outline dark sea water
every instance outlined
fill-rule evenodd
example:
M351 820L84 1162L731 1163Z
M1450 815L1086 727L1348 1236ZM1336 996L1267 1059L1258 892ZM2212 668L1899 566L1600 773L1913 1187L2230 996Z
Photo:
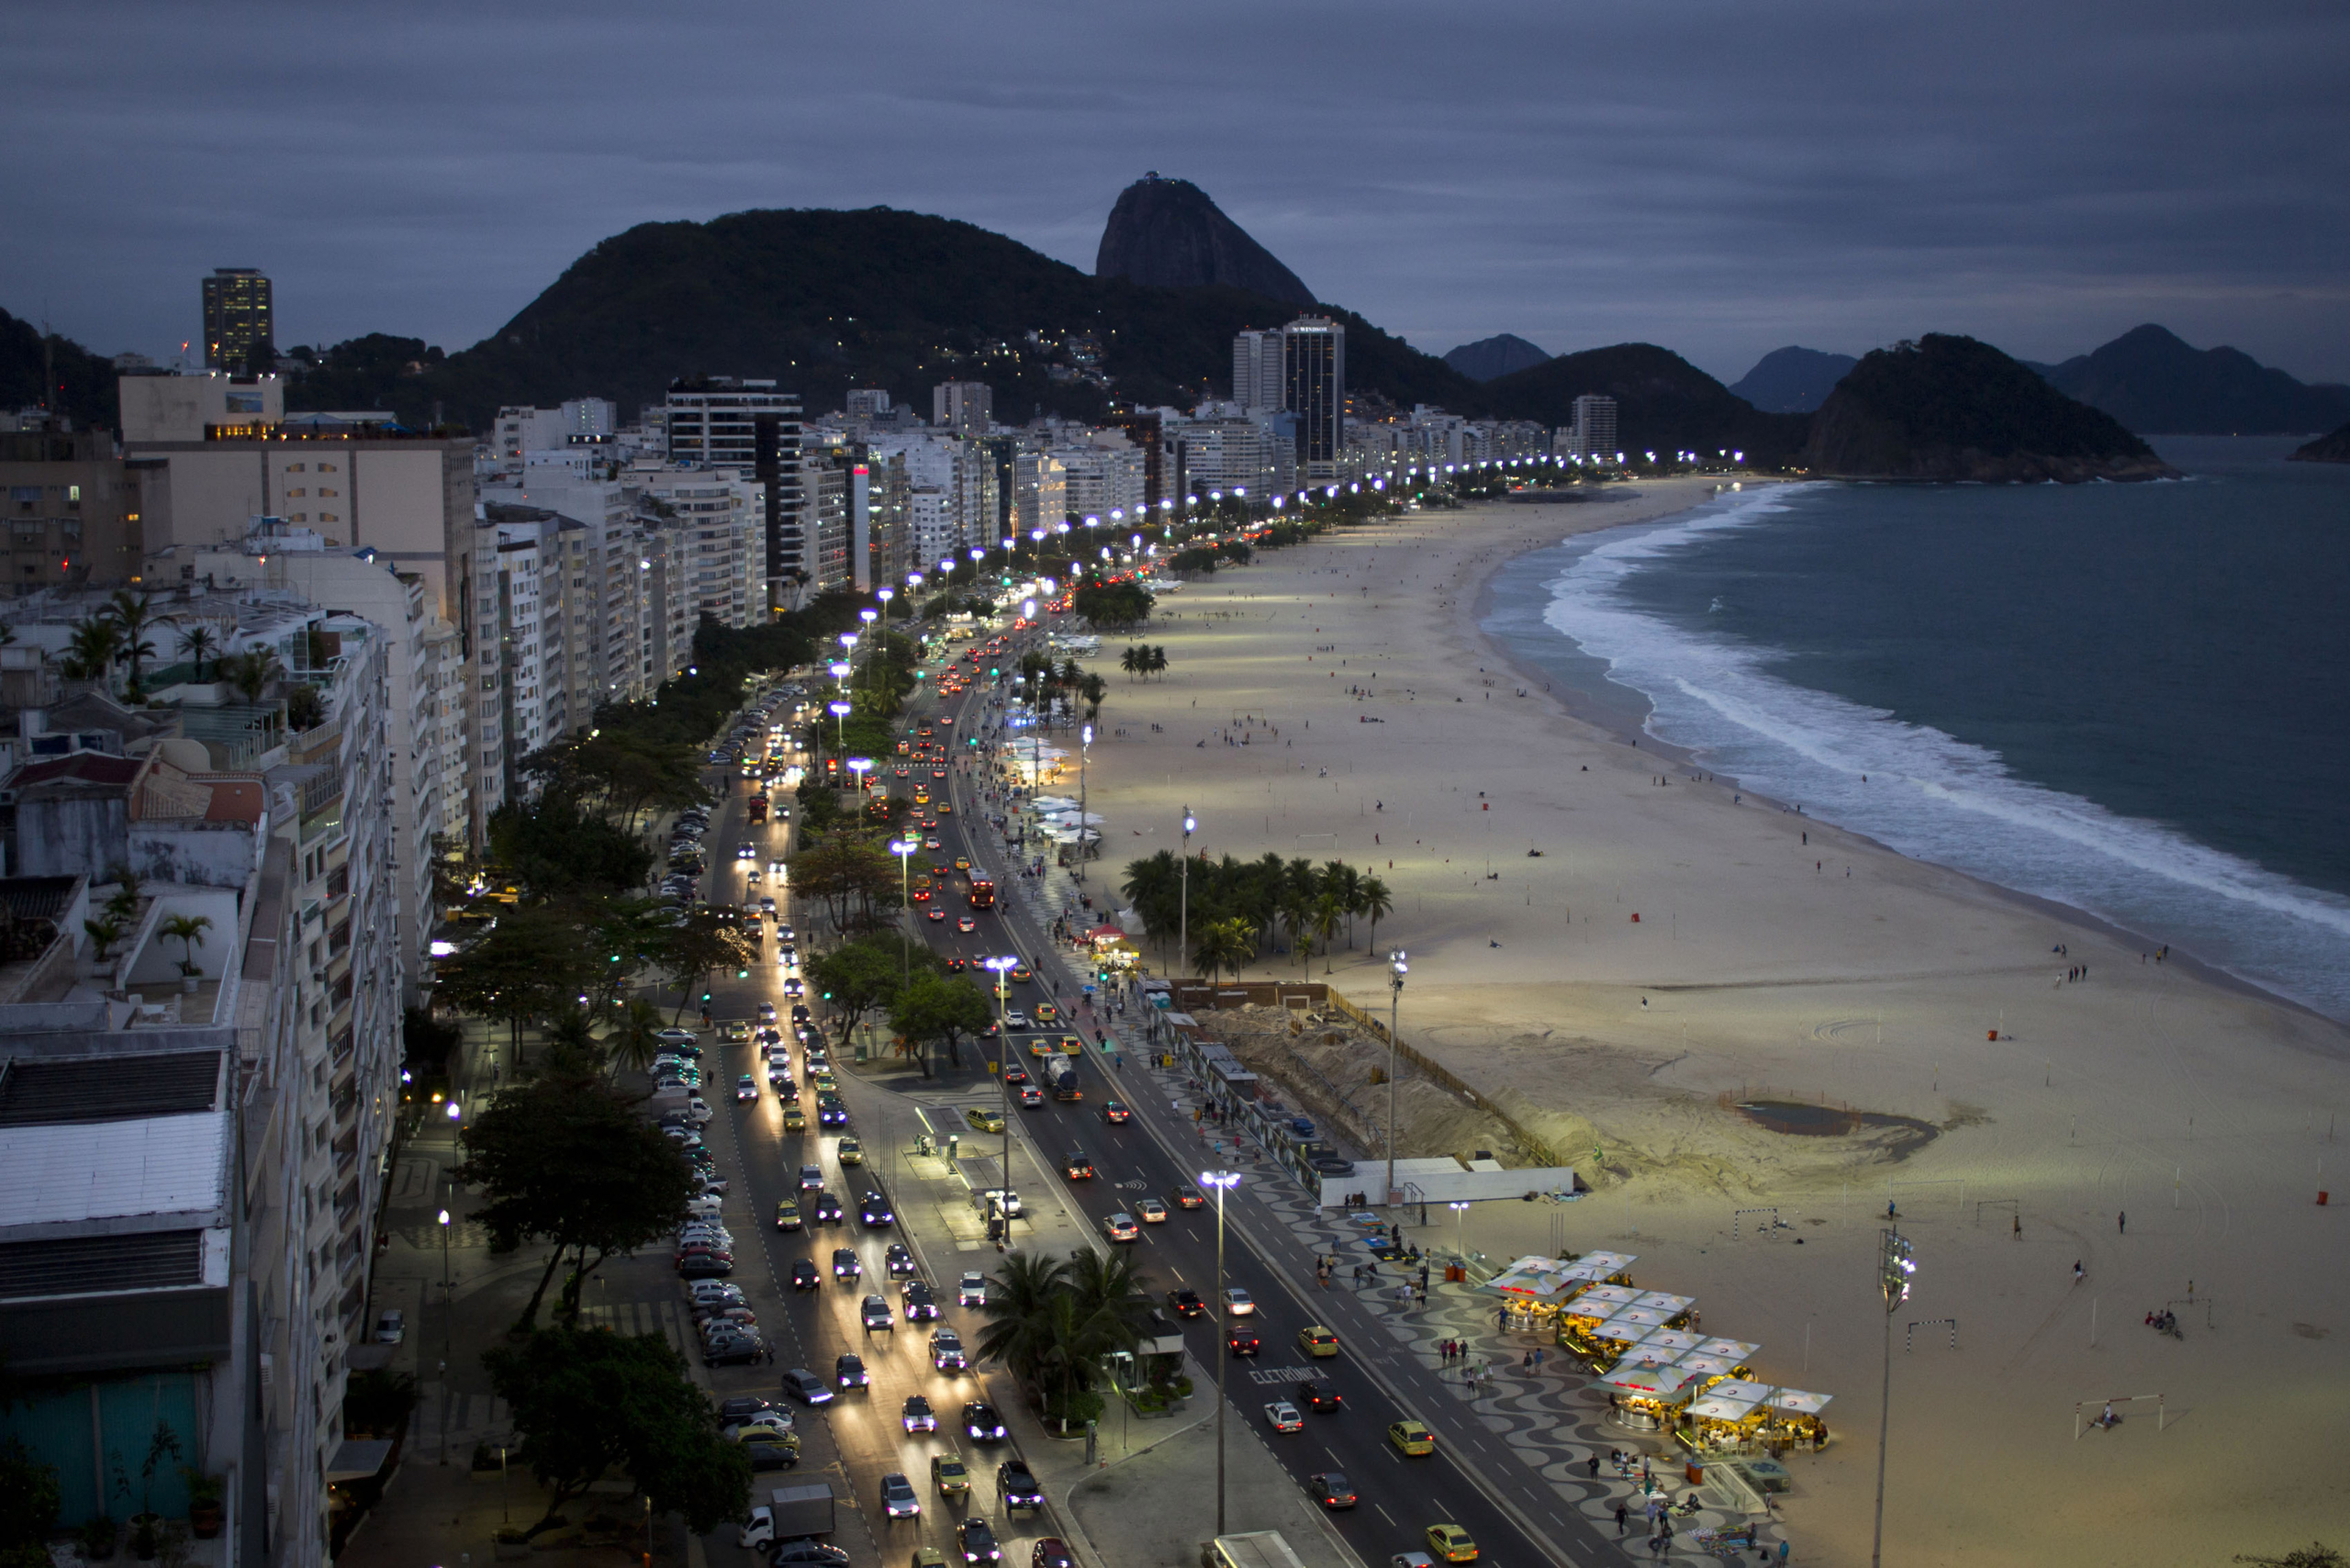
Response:
M1536 553L1495 583L1485 626L1609 717L1698 753L1714 771L1920 857L2085 909L2337 1017L2350 1015L2350 465L2285 464L2290 440L2177 439L2156 442L2186 482L2087 487L1795 487L1734 495L1670 521L1614 531Z

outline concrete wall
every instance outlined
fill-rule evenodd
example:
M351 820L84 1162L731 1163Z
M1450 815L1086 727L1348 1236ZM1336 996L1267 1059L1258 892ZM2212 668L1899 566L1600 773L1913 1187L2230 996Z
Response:
M180 979L179 960L191 956L206 976L218 979L231 960L239 925L238 893L226 888L202 890L184 888L155 892L156 919L149 924L147 942L130 958L124 970L126 989L174 988ZM188 954L179 940L162 934L162 921L180 914L208 918L211 923L193 954Z
M101 876L107 866L129 859L127 801L120 798L35 801L24 802L17 807L18 876Z
M241 822L216 822L162 819L129 823L127 846L129 865L142 879L193 887L235 889L244 887L257 867L261 846L252 824Z

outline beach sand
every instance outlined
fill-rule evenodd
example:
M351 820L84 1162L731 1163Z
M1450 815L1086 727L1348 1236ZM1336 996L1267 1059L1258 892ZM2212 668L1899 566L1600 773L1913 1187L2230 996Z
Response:
M2334 1023L2174 964L2141 962L2145 943L1760 801L1655 746L1583 722L1492 648L1476 626L1479 585L1530 547L1685 509L1711 488L1685 481L1587 506L1491 506L1416 515L1278 553L1169 596L1146 637L1169 654L1165 678L1136 684L1115 670L1114 635L1097 665L1113 683L1087 778L1113 883L1125 861L1179 846L1182 808L1200 819L1192 846L1212 856L1340 858L1384 878L1397 905L1377 939L1411 951L1403 1034L1571 1159L1595 1191L1566 1212L1568 1246L1633 1251L1639 1284L1698 1296L1707 1331L1761 1342L1759 1378L1832 1394L1830 1450L1790 1458L1796 1490L1782 1506L1801 1561L1864 1562L1869 1550L1884 1326L1874 1260L1889 1194L1919 1251L1914 1297L1896 1310L1887 1547L1896 1562L2208 1562L2350 1535L2339 1457L2350 1425L2350 1249L2333 1234L2350 1215L2315 1200L2350 1159L2331 1141L2349 1039ZM1731 1102L1767 1095L1917 1118L1930 1135L1793 1136L1756 1126ZM1384 1016L1385 972L1362 935L1352 951L1257 965L1249 978L1323 977ZM1472 1245L1497 1256L1546 1249L1553 1209L1492 1204L1471 1216ZM2075 1403L2161 1394L2165 1406L2124 1405L2122 1427L2074 1439ZM2182 1342L2143 1327L2146 1312L2187 1296ZM1769 1205L1787 1226L1759 1240L1733 1211Z

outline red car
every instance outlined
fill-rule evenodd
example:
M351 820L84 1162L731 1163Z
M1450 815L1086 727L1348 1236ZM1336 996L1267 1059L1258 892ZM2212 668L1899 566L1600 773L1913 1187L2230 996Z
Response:
M1227 1339L1230 1354L1236 1357L1244 1356L1255 1357L1260 1350L1260 1339L1255 1332L1246 1327L1235 1326L1228 1333Z
M1065 1542L1059 1538L1046 1537L1037 1540L1033 1549L1031 1568L1074 1568L1073 1556Z

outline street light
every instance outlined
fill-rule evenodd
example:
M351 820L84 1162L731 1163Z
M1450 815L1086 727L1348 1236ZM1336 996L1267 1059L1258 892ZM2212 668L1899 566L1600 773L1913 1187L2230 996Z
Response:
M842 700L835 700L827 704L828 709L836 718L836 750L845 746L845 717L851 710L851 703Z
M1879 1568L1881 1560L1889 1412L1891 1327L1895 1312L1908 1298L1916 1267L1911 1241L1898 1234L1897 1226L1881 1231L1879 1282L1885 1307L1884 1369L1881 1401L1879 1450L1871 1568Z
M890 852L899 855L901 862L901 901L907 922L911 922L910 877L910 857L918 846L914 841L892 840L888 846ZM901 933L903 949L903 982L910 987L911 943L910 930Z
M1468 1256L1465 1248L1465 1216L1471 1205L1468 1201L1453 1201L1447 1205L1456 1214L1456 1256L1465 1270Z
M1093 725L1089 722L1080 727L1080 796L1078 832L1079 863L1077 879L1081 883L1084 879L1084 861L1086 857L1086 834L1088 823L1086 779L1087 758L1093 734Z
M1219 1347L1218 1355L1216 1535L1223 1536L1225 1531L1225 1446L1226 1378L1232 1355L1229 1338L1229 1305L1226 1296L1225 1269L1225 1198L1226 1191L1241 1180L1237 1171L1206 1171L1200 1176L1200 1182L1215 1190L1217 1220L1216 1289Z
M1396 1171L1397 1061L1400 1039L1398 1030L1401 992L1408 969L1405 951L1398 947L1391 952L1389 964L1391 994L1390 1062L1388 1068L1389 1092L1387 1113L1387 1201L1391 1204L1397 1202Z
M998 1006L998 1058L997 1066L1000 1092L1000 1118L1002 1123L1002 1148L1000 1170L1002 1230L999 1244L1000 1251L1009 1240L1011 1187L1009 1093L1006 1068L1011 1042L1006 1018L1008 973L1020 963L1016 955L986 958L982 965L995 973Z
M1188 845L1196 826L1195 820L1186 804L1183 809L1182 828L1183 843L1179 924L1179 965L1188 964L1188 875L1189 858Z

